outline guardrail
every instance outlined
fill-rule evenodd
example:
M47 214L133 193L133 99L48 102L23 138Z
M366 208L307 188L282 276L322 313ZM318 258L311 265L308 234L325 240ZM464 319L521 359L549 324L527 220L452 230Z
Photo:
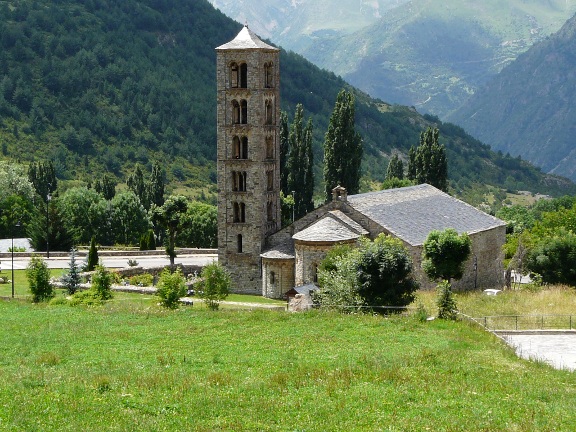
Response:
M473 320L487 329L492 331L507 330L571 330L576 329L576 315L553 315L506 315L475 317L469 317Z

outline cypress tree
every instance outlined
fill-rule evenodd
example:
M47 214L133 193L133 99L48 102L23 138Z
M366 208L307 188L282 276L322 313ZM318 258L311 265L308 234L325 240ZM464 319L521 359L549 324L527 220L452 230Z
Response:
M427 183L443 191L447 191L448 185L448 170L445 146L439 144L439 131L437 128L433 129L429 127L426 131L421 133L419 146L414 151L411 147L410 154L409 174L418 184Z
M96 237L92 236L90 246L87 262L87 265L86 270L89 271L93 271L96 267L98 264L99 259L98 256L98 252L96 246L95 238Z
M349 194L354 194L359 192L361 160L363 153L362 138L355 130L355 103L353 94L342 89L337 97L336 102L325 137L324 146L324 169L325 195L326 201L332 200L332 188L340 185L346 188Z
M164 196L165 190L164 173L159 163L155 162L153 165L149 183L147 184L148 194L147 201L149 205L154 204L157 206L162 206L164 203Z
M287 168L289 149L289 137L288 118L286 112L281 112L280 121L280 167L284 168L280 170L280 188L284 195L287 196L291 194L291 192L288 187L288 175L289 171Z
M148 208L147 199L147 193L143 173L141 169L139 164L137 164L133 173L128 177L127 181L127 185L130 190L140 199L140 201L145 208Z

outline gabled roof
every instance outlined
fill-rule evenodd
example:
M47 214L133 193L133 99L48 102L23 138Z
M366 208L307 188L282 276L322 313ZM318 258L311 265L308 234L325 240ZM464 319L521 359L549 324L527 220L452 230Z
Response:
M503 221L487 214L427 184L421 185L348 196L347 204L354 209L368 217L393 235L414 246L423 245L431 230L442 230L446 228L453 228L460 233L472 234L505 225Z
M306 228L294 234L292 238L296 240L308 242L332 242L349 241L357 239L362 235L369 234L360 225L338 210L334 210L326 213L324 217L313 223Z
M263 42L256 34L249 29L247 25L242 28L242 29L235 38L231 41L216 48L216 50L228 50L251 49L266 49L270 50L279 51L279 49Z

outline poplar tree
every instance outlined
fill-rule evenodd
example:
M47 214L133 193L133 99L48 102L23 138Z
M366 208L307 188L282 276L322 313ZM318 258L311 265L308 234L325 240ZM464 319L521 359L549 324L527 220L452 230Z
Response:
M142 170L139 164L137 164L133 173L128 177L127 181L127 185L130 190L138 197L145 208L148 209L149 207L147 203L146 194L146 187Z
M312 142L312 121L309 119L305 128L303 126L303 107L299 103L296 108L295 116L290 128L289 138L288 173L287 187L290 193L295 192L294 200L295 209L294 213L296 218L302 217L309 211L313 209L313 165Z
M361 161L363 153L362 138L355 130L355 102L353 94L342 89L337 97L336 102L325 137L324 146L324 169L325 195L326 201L331 200L333 188L339 185L346 188L349 194L356 194L359 190Z
M445 146L439 144L439 130L436 128L433 129L429 127L426 131L421 133L419 146L415 149L411 148L409 154L410 161L408 170L410 179L415 180L418 184L427 183L443 191L447 191L448 185L448 170Z
M394 178L401 180L403 180L404 176L404 168L402 160L398 156L397 154L394 154L390 160L389 163L386 174L386 180L390 180Z
M54 167L52 161L46 162L31 163L28 170L28 177L38 195L41 197L44 202L47 202L47 195L57 190L57 180Z
M164 203L165 183L164 182L164 173L159 163L155 162L153 165L150 180L147 185L148 197L147 201L149 205L154 204L157 206L162 206Z
M280 172L280 188L284 195L287 196L291 194L291 192L288 187L288 175L289 171L287 168L289 148L289 136L288 117L286 112L281 112L280 119L280 130L279 134L280 144L280 167L282 168Z

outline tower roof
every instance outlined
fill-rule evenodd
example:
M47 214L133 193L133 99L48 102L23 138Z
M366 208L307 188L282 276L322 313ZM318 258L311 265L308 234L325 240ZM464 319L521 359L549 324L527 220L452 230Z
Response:
M216 50L230 50L253 49L266 49L270 50L279 51L279 49L263 42L260 38L245 25L235 38L231 41L216 48Z

